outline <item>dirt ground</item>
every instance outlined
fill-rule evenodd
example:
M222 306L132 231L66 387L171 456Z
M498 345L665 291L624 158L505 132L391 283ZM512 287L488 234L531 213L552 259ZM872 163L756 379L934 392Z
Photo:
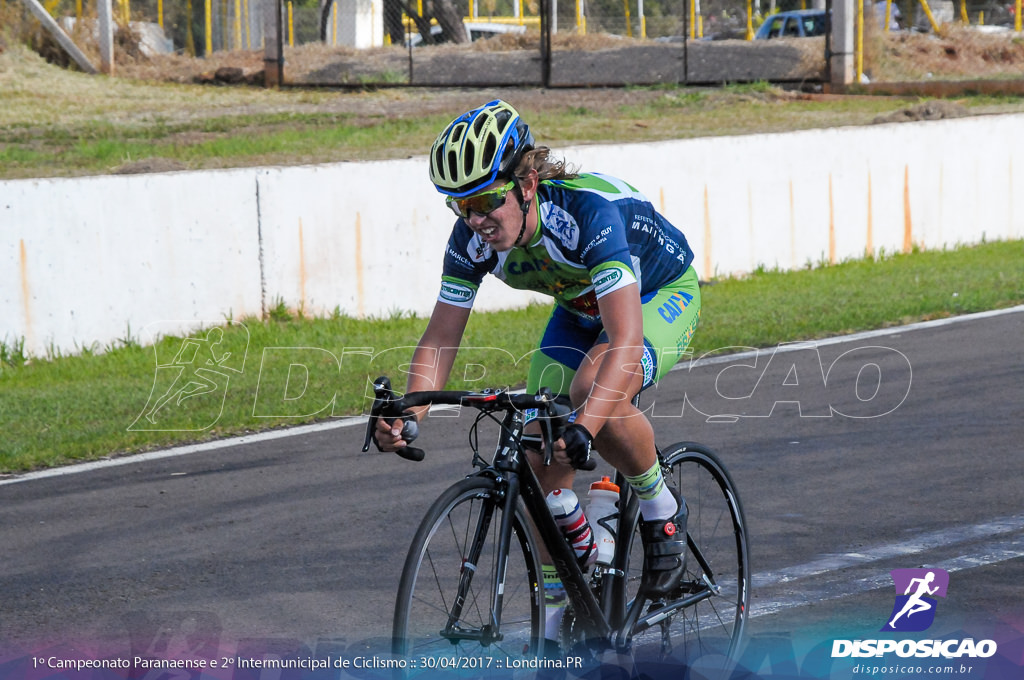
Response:
M565 36L554 41L549 82L554 87L595 87L686 82L691 84L766 81L803 85L808 89L827 79L824 38L759 41L690 41L684 50L682 43L632 40L605 36ZM409 50L397 47L360 50L314 44L285 49L284 83L317 86L360 86L409 84L423 86L536 86L544 83L537 36L508 35L463 46L442 45ZM866 80L874 82L1018 78L1024 68L1024 40L1011 33L988 33L951 26L942 36L916 33L868 34L865 43L864 68ZM118 64L119 74L145 79L218 84L263 83L264 55L260 50L216 53L205 59L192 59L181 55L125 58Z
M689 82L693 84L767 80L778 81L821 80L824 75L824 40L749 42L739 40L690 42L685 50L681 43L634 40L596 36L555 41L551 61L550 84L554 87L595 87ZM285 49L284 74L287 84L322 86L357 86L410 84L420 86L536 86L544 83L538 39L528 35L496 38L463 46L443 45L418 48L411 51L397 47L360 50L309 45ZM259 50L216 53L203 60L177 55L125 60L118 64L120 74L149 79L228 84L242 82L262 84L265 55Z

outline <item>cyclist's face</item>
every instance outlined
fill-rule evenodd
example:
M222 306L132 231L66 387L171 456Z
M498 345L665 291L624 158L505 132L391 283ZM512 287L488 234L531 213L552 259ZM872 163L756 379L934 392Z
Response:
M506 194L504 202L497 208L485 215L469 210L469 216L464 219L468 226L496 251L507 251L516 245L515 241L520 232L523 218L520 195L514 189ZM528 180L521 182L521 189L527 198L532 197L535 186ZM506 181L497 181L480 192L497 190L505 186ZM530 219L521 243L526 243L533 232Z

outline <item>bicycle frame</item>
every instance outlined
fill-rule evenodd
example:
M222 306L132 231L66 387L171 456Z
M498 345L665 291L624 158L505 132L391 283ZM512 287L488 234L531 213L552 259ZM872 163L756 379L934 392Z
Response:
M575 623L586 640L622 650L628 649L634 636L665 620L676 612L713 596L718 592L710 567L689 533L687 539L689 549L703 570L703 583L697 584L686 598L670 601L641 617L641 612L648 599L639 593L627 611L622 612L629 556L629 536L621 536L624 518L636 518L638 500L619 472L615 476L620 488L620 533L611 567L600 567L600 595L596 596L586 575L578 564L575 555L547 506L545 494L529 461L522 440L527 420L523 410L535 407L547 409L540 422L546 430L547 461L551 458L551 442L561 436L556 427L556 419L564 415L556 411L551 395L510 395L506 392L420 392L396 400L385 378L377 384L377 397L368 427L364 451L368 449L378 416L400 417L405 409L429 403L470 405L487 414L503 411L499 439L491 462L486 464L474 447L474 464L481 468L469 476L486 475L497 483L503 511L497 549L498 568L490 600L489 623L476 632L457 627L493 517L493 512L482 513L474 532L465 566L461 573L456 597L441 635L453 641L476 640L485 645L503 640L501 629L503 596L516 507L521 497L528 516L533 522L536 536L546 549L560 577L572 608ZM422 460L422 451L408 447L397 453L413 460Z
M501 434L491 465L477 474L494 474L496 480L505 485L505 521L511 523L512 512L520 496L533 522L539 538L547 550L561 578L578 620L591 637L607 639L613 631L576 560L575 555L547 507L544 493L528 461L520 440L524 427L524 417L519 411L507 412L502 423ZM511 530L502 527L498 562L503 564L508 553ZM500 621L500 597L495 599L497 611L492 614L492 621ZM503 588L504 576L502 572L498 587ZM479 536L486 532L477 530Z
M628 556L628 540L617 540L613 565L603 568L600 598L595 597L587 577L578 565L575 555L547 507L545 495L519 441L525 426L520 412L507 412L502 422L501 435L491 464L476 474L492 474L505 488L503 520L510 525L502 527L499 549L499 564L504 564L511 539L511 519L518 497L522 498L540 539L558 572L573 610L576 621L588 639L613 641L621 650L629 646L633 636L648 630L676 612L715 595L717 591L711 569L691 537L687 536L688 546L705 573L705 588L685 598L671 601L657 610L640 616L647 599L638 595L628 611L621 611L619 604L623 598L614 596L618 589L624 588ZM637 500L620 473L616 473L616 481L620 488L620 516L625 516L635 508ZM496 640L500 637L501 594L497 591L493 600L496 604L491 616ZM503 589L505 575L503 570L496 586L499 591ZM485 536L488 526L478 526L477 536Z

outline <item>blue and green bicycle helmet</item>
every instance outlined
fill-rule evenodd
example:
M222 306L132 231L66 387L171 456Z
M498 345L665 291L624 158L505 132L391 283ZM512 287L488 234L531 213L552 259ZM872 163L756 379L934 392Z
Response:
M533 147L533 137L527 125L512 106L501 100L494 100L455 119L436 139L430 153L430 178L439 192L454 197L464 197L476 192L500 178L511 178L524 152Z

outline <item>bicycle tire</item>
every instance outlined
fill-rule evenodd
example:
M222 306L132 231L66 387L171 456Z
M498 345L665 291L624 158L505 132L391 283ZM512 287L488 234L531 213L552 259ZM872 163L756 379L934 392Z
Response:
M505 493L491 477L475 476L461 480L442 494L429 509L412 540L403 570L394 612L392 650L397 659L408 659L422 669L436 662L448 665L436 669L448 671L455 667L479 662L487 657L509 659L536 657L543 641L543 588L538 554L523 502L519 500L514 513L504 588L496 588L497 551ZM495 593L502 591L501 621L496 621L500 639L486 639L494 629L490 615ZM482 548L475 562L470 562L469 551L476 540ZM454 612L461 602L461 613ZM480 522L487 515L490 522Z
M687 535L691 545L687 552L686 572L679 598L700 590L703 583L704 570L701 559L708 565L718 593L681 610L633 641L638 659L655 657L661 660L672 659L700 669L707 677L727 677L740 653L750 602L750 572L746 525L741 503L732 479L716 452L700 444L682 441L667 448L662 455L667 481L682 494L688 505ZM630 605L638 590L642 571L643 551L639 533L639 515L637 503L630 503L622 526L628 530L629 542L626 565L625 608ZM658 607L659 603L652 603L645 608L646 613ZM665 645L665 626L667 630L669 647ZM700 554L701 560L694 553L694 546Z

